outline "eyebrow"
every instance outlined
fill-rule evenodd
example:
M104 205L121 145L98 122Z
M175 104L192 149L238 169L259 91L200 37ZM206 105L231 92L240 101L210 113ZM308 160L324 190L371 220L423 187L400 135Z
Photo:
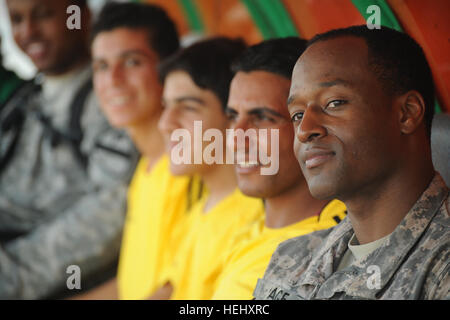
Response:
M283 118L283 115L274 110L264 106L259 106L261 107L256 107L247 112L247 114L252 115L264 113L268 113L274 116L278 117ZM238 113L235 109L229 106L225 109L225 112L230 113Z
M183 96L175 99L176 104L177 103L186 102L195 102L201 105L205 105L205 101L203 99L193 96Z
M150 59L154 59L154 57L147 53L142 50L138 49L132 49L120 53L119 56L121 58L125 58L132 55L138 55L146 57ZM105 57L101 56L97 57L93 56L92 59L93 62L98 61L104 61L106 60Z
M247 113L252 115L255 114L268 113L274 116L282 118L284 117L281 114L274 110L267 107L261 106L262 107L258 107L254 108Z
M352 86L352 83L346 80L340 79L339 78L334 80L319 83L318 86L321 88L327 88L335 86L339 86L350 87ZM298 98L298 96L294 94L294 95L289 96L287 100L287 105L291 104L294 101Z
M289 103L290 104L297 99L297 96L295 95L291 95L293 96L289 96L287 100L287 104L289 107Z
M225 111L225 113L236 113L237 115L237 111L233 108L229 106L226 106Z
M322 87L330 87L339 85L349 87L347 86L351 86L351 84L349 81L341 79L335 79L335 80L324 82L319 83L319 86Z
M125 57L131 55L141 55L147 57L151 59L154 57L140 49L131 49L133 50L128 50L121 53L120 56L121 57Z

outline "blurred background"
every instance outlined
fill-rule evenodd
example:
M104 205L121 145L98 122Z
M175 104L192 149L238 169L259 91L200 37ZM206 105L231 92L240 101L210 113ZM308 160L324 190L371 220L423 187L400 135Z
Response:
M367 23L366 19L373 13L366 13L368 6L377 5L380 9L382 25L406 32L418 41L423 48L432 69L436 85L436 93L438 100L436 110L450 113L450 0L282 0L133 0L152 3L162 6L176 22L184 44L188 44L198 38L203 36L220 35L244 38L248 44L253 44L264 39L296 35L308 39L318 33L336 28ZM34 74L35 70L28 58L16 47L11 38L8 16L4 0L0 0L0 29L2 40L3 63L5 67L16 72L20 76L29 80ZM90 5L95 14L107 0L90 0Z

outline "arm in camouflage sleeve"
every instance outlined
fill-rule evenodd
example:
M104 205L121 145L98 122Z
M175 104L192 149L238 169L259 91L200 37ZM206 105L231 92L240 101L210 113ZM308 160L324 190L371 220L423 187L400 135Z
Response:
M66 288L66 281L71 274L66 273L67 267L71 265L78 265L81 270L81 288L83 288L83 281L112 263L118 256L125 213L126 201L126 194L129 179L134 169L135 161L128 159L104 149L96 147L89 147L89 181L86 181L86 187L84 195L70 207L50 221L45 222L28 234L7 243L4 247L0 247L0 299L35 299L47 297ZM91 134L104 145L124 150L136 157L136 152L130 140L122 134L118 135L115 130L97 131Z
M105 190L100 190L84 197L76 205L65 212L52 221L44 224L26 236L17 239L9 243L0 250L0 298L7 299L35 299L45 297L65 287L67 278L71 275L66 273L67 267L71 265L78 265L81 270L81 285L83 285L83 278L96 271L107 266L117 257L121 238L121 230L123 225L126 184Z

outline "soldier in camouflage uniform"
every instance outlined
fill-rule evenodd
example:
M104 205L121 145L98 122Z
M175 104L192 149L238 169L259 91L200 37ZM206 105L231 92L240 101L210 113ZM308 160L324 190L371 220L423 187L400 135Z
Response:
M281 299L436 299L449 297L450 281L448 276L450 255L448 242L449 210L448 191L440 176L436 175L433 181L396 229L379 248L375 250L364 259L339 272L335 272L335 267L343 257L347 249L347 245L354 233L350 220L346 218L336 227L306 236L288 240L281 245L274 254L263 280L259 280L254 296L258 298Z
M135 166L137 153L125 132L113 129L101 112L92 91L88 44L89 11L85 1L55 0L31 1L7 0L15 40L19 46L32 60L41 75L18 92L2 110L0 117L1 124L0 141L0 299L33 299L50 297L67 292L68 266L75 265L81 269L81 289L96 282L96 276L104 274L105 270L113 268L117 260L125 212L127 185ZM71 3L81 6L82 30L70 30L66 28L66 9Z
M449 273L450 245L449 220L449 190L439 173L435 172L431 160L430 135L434 101L434 88L430 69L420 46L407 35L388 28L369 30L365 25L331 31L313 38L295 66L288 105L296 134L294 149L312 195L322 199L335 197L347 204L348 216L336 227L289 240L281 244L275 252L263 278L259 280L254 292L255 299L449 299L450 282Z

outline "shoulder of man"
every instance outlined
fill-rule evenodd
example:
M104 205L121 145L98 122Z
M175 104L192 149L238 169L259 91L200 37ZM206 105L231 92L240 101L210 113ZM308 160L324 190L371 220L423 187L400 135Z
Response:
M417 255L417 258L422 260L422 262L431 267L425 282L424 291L424 295L426 299L450 299L450 276L449 278L450 269L450 197L447 195L438 212L432 221L425 235L423 240L420 244L420 254Z
M281 243L273 254L265 274L265 278L271 279L286 277L294 268L296 269L304 265L306 266L310 262L312 257L326 241L326 240L330 235L334 228L316 231L309 234L289 239Z
M286 240L280 244L273 254L265 273L264 278L270 281L282 282L290 279L294 270L306 270L313 257L327 241L334 228L316 231L309 234ZM301 275L300 274L296 274L296 278Z
M449 228L450 226L450 193L447 187L447 195L440 208L440 212L438 214L432 222L432 226L440 226L445 228Z
M139 154L131 139L125 130L115 128L111 126L102 112L94 92L91 92L87 98L86 105L81 118L81 125L83 132L83 140L81 146L82 153L88 154L90 175L93 175L94 179L105 180L112 182L119 180L130 180L138 162Z
M450 231L449 227L450 221L450 204L448 194L448 189L439 177L434 180L434 185L426 190L420 200L392 235L388 244L378 256L379 265L385 276L386 282L378 296L387 299L395 299L408 297L414 299L442 299L449 295L450 284L448 279L450 252Z

